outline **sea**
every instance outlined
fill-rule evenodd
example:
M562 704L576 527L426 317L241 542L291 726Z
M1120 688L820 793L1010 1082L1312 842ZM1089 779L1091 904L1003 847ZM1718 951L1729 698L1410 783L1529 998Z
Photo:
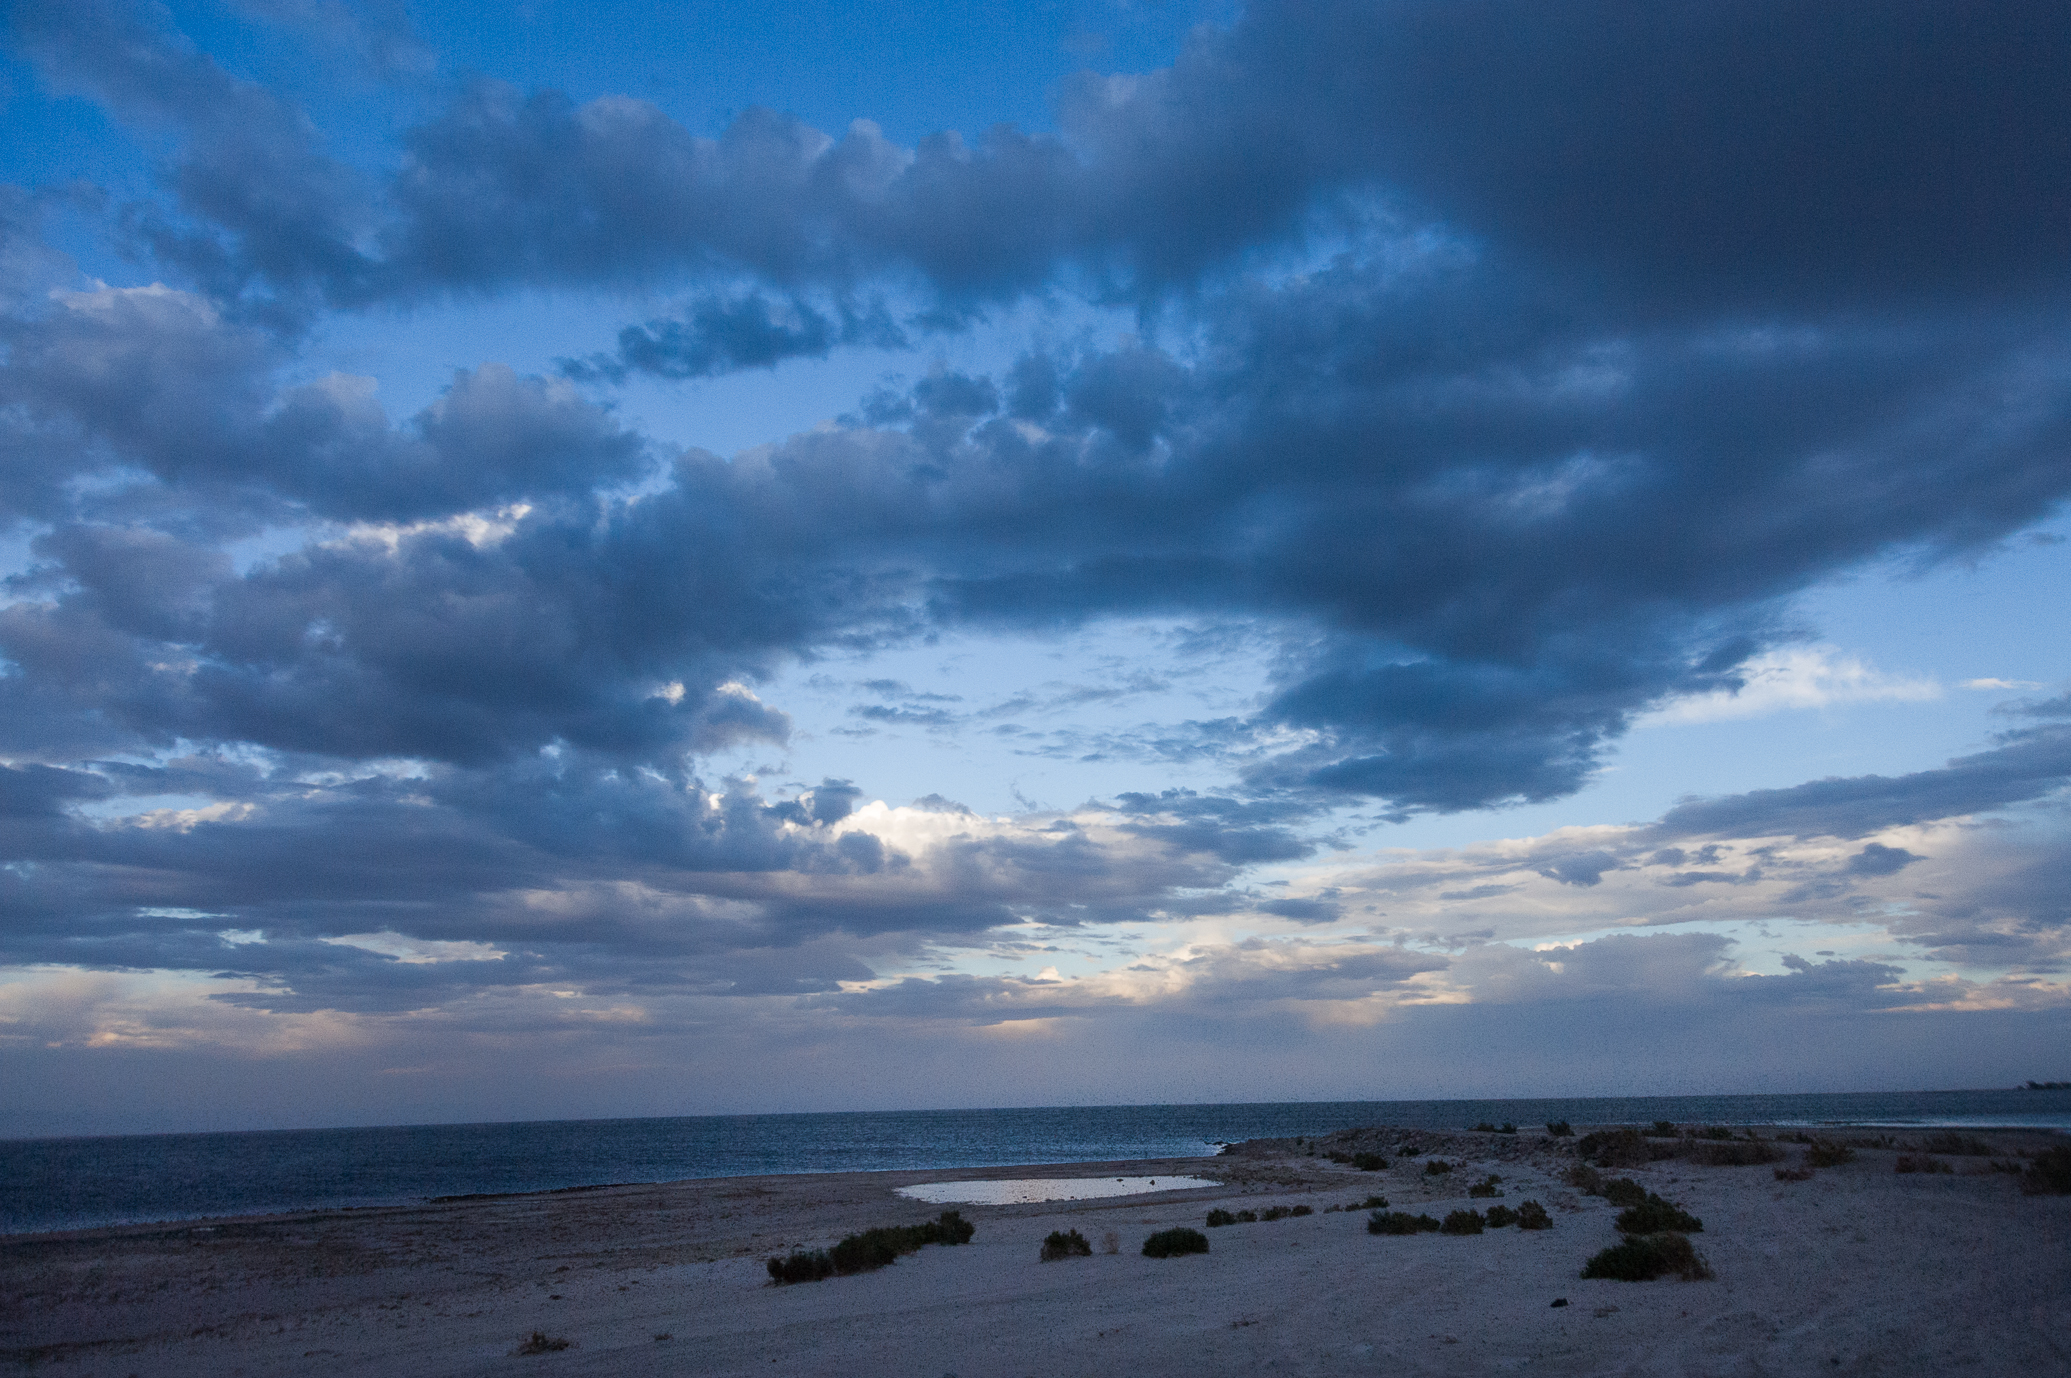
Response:
M1253 1138L1310 1135L1377 1123L1448 1129L1509 1122L1531 1131L1558 1119L1580 1124L1675 1122L1681 1124L2071 1129L2071 1088L1913 1092L1495 1100L1438 1100L1095 1106L741 1115L0 1140L0 1233L12 1234L289 1211L374 1207L466 1195L559 1191L599 1185L747 1175L910 1169L926 1170L1215 1155L1223 1144Z

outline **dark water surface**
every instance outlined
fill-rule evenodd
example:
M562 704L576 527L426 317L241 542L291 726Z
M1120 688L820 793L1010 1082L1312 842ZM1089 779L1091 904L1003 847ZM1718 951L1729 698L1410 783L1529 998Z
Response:
M406 1202L441 1195L549 1190L595 1184L763 1174L964 1167L1207 1155L1222 1141L1319 1133L1378 1122L1451 1129L1507 1120L1529 1129L1558 1118L1583 1123L1650 1122L1758 1123L2071 1128L2071 1090L1998 1090L1889 1093L1071 1107L691 1117L18 1140L0 1140L0 1233L76 1228L99 1224Z

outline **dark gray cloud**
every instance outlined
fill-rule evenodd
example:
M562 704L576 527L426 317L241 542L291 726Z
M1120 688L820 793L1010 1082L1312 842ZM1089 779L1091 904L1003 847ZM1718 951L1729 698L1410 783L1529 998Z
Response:
M1875 559L1973 554L2058 510L2071 489L2067 300L2071 31L2044 5L1501 3L1257 6L1227 32L1201 31L1170 71L1065 85L1057 137L1003 129L898 148L863 122L836 138L762 110L705 139L647 103L470 84L403 135L391 167L349 168L286 97L231 75L145 10L110 1L17 6L14 41L54 81L168 143L155 192L100 222L182 285L41 295L57 265L31 192L0 194L0 520L31 543L0 612L0 738L17 960L252 971L304 1002L486 982L619 979L657 952L693 987L823 990L861 959L821 947L794 969L769 955L829 939L977 933L1008 922L1129 920L1216 889L1249 864L1305 858L1327 809L1372 800L1385 818L1558 798L1584 785L1635 715L1676 696L1734 689L1792 593ZM1225 762L1227 791L1123 795L1105 828L1059 819L1038 836L971 834L926 855L843 823L859 798L844 781L783 801L700 781L699 760L722 747L783 741L788 720L753 689L799 658L962 631L1058 630L1113 616L1195 616L1265 628L1279 649L1254 712L1070 745L1120 758ZM997 378L945 369L872 393L844 422L727 459L656 444L570 384L484 363L397 425L361 379L306 379L299 328L321 310L634 283L688 295L572 374L696 378L961 328L995 303L1067 293L1142 309L1138 337L1030 350ZM2043 799L2071 775L2071 739L2046 702L1993 749L1914 776L1831 780L1678 806L1639 842L1681 887L1735 879L1698 840L1789 834L1840 838ZM509 949L496 960L413 964L320 941L384 929ZM1975 953L2042 911L2011 892L1986 918L1937 911L1916 941ZM1581 889L1639 857L1552 847L1531 868ZM1917 859L1874 843L1820 883L1836 896ZM886 690L863 717L926 727L963 712ZM98 822L111 798L167 800L148 825ZM1322 896L1264 906L1301 923L1330 917ZM218 928L278 935L231 949Z

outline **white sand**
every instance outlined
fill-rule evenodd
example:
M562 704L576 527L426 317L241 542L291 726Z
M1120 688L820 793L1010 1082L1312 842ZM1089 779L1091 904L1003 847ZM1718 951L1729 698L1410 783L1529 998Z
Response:
M970 1246L929 1248L877 1273L786 1287L768 1286L763 1259L793 1247L826 1245L850 1230L928 1216L894 1191L958 1176L936 1172L738 1179L390 1210L320 1214L0 1239L0 1354L42 1375L827 1374L1033 1378L1037 1375L1403 1374L2071 1374L2071 1198L2023 1197L2007 1175L1897 1176L1885 1150L1799 1183L1777 1182L1768 1167L1704 1168L1670 1160L1630 1174L1699 1215L1715 1281L1633 1284L1579 1279L1581 1262L1616 1239L1609 1205L1561 1186L1549 1149L1461 1134L1461 1168L1444 1180L1421 1176L1419 1159L1363 1174L1315 1158L1279 1156L1104 1165L1107 1175L1221 1175L1224 1187L1102 1201L964 1208L978 1232ZM1397 1205L1438 1215L1467 1205L1466 1185L1489 1170L1503 1174L1507 1205L1535 1197L1554 1211L1550 1232L1370 1237L1363 1214L1321 1210L1381 1190ZM1210 1205L1253 1208L1309 1203L1317 1215L1210 1230L1211 1254L1157 1262L1137 1253L1153 1229L1199 1224ZM1120 1253L1042 1264L1037 1246L1048 1231L1074 1228L1096 1243L1114 1232ZM510 1351L535 1328L574 1342L567 1351L520 1358Z

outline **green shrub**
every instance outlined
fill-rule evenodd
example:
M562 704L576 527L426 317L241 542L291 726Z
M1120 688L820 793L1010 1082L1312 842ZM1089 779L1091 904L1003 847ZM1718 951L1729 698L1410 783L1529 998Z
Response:
M1687 1238L1679 1234L1658 1234L1632 1238L1598 1253L1589 1260L1582 1271L1582 1278L1603 1278L1635 1282L1651 1280L1673 1272L1687 1282L1712 1277L1711 1271Z
M1546 1122L1546 1130L1549 1136L1556 1137L1572 1137L1574 1132L1569 1122L1565 1120Z
M1714 1166L1740 1166L1766 1164L1778 1160L1784 1155L1772 1145L1758 1141L1693 1142L1686 1155L1693 1163Z
M1485 1215L1486 1225L1490 1228L1503 1228L1517 1223L1519 1218L1518 1213L1502 1205L1495 1205L1488 1208Z
M1377 1211L1370 1216L1367 1228L1368 1233L1378 1235L1410 1235L1425 1232L1437 1232L1441 1227L1440 1222L1427 1214L1411 1215L1406 1212Z
M1627 1177L1604 1182L1597 1193L1616 1206L1629 1207L1643 1204L1650 1194L1637 1182Z
M1918 1156L1911 1154L1899 1154L1895 1161L1895 1171L1900 1174L1953 1174L1955 1168L1946 1162L1929 1156Z
M1519 1228L1523 1230L1543 1230L1552 1228L1552 1222L1548 1213L1541 1203L1534 1200L1526 1200L1520 1203L1517 1212Z
M1351 1156L1351 1164L1359 1171L1372 1171L1383 1170L1388 1167L1388 1160L1381 1154L1374 1152L1361 1152Z
M937 1220L913 1226L881 1227L844 1237L838 1244L825 1251L796 1251L787 1258L768 1260L768 1270L775 1283L817 1281L834 1274L849 1275L884 1267L928 1244L958 1245L970 1242L976 1228L954 1210L942 1212Z
M1046 1236L1041 1246L1040 1261L1046 1262L1075 1257L1086 1257L1092 1254L1091 1244L1074 1228L1068 1232L1052 1232Z
M547 1336L544 1332L535 1330L513 1353L520 1355L533 1355L564 1351L572 1347L572 1341L562 1337Z
M1237 1223L1237 1215L1223 1208L1215 1208L1208 1212L1204 1224L1209 1228L1217 1228Z
M1302 1217L1314 1214L1313 1208L1305 1204L1293 1206L1289 1214L1294 1217Z
M1498 1132L1495 1125L1487 1121L1483 1121L1476 1124L1473 1128L1473 1132L1494 1133Z
M1275 1221L1288 1217L1291 1213L1290 1208L1277 1206L1265 1209L1260 1215L1260 1220L1268 1222Z
M1424 1173L1428 1176L1439 1176L1449 1174L1453 1169L1453 1164L1445 1160L1439 1159L1433 1159L1425 1164Z
M1455 1210L1448 1213L1440 1227L1441 1232L1448 1235L1475 1235L1483 1232L1485 1224L1484 1217L1474 1210Z
M1596 1169L1585 1163L1577 1163L1570 1168L1564 1177L1567 1183L1581 1191L1586 1195L1602 1195L1604 1179Z
M1386 1197L1378 1194L1371 1194L1363 1201L1342 1207L1346 1210L1359 1210L1386 1209L1390 1204Z
M1695 1132L1694 1137L1715 1141L1731 1140L1735 1137L1731 1129L1723 1126L1708 1126Z
M1647 1134L1652 1137L1675 1138L1678 1134L1678 1130L1673 1122L1665 1120L1657 1120Z
M2059 1145L2046 1150L2037 1156L2022 1175L2022 1191L2030 1195L2071 1195L2071 1146Z
M1816 1168L1831 1168L1853 1161L1856 1155L1851 1147L1830 1140L1821 1138L1812 1140L1805 1153L1806 1165Z
M1504 1194L1497 1187L1503 1178L1494 1174L1489 1174L1483 1182L1470 1186L1468 1193L1472 1198L1498 1198Z
M1142 1249L1143 1256L1160 1259L1209 1252L1209 1240L1199 1231L1183 1226L1154 1233L1146 1239Z
M1577 1142L1577 1156L1606 1168L1641 1166L1653 1160L1654 1152L1640 1132L1630 1127L1592 1133ZM1673 1155L1674 1149L1664 1147L1664 1152Z
M1235 1223L1257 1223L1258 1217L1253 1210L1246 1209L1236 1212Z
M1661 1198L1650 1193L1645 1200L1622 1211L1616 1219L1615 1226L1622 1235L1648 1235L1671 1231L1682 1233L1701 1232L1703 1227L1700 1220Z
M1944 1131L1927 1137L1920 1143L1920 1150L1929 1153L1956 1156L1971 1156L1988 1157L1993 1155L1996 1151L1993 1145L1975 1136L1968 1136L1952 1131Z
M787 1258L770 1258L766 1266L774 1283L783 1284L817 1281L832 1276L834 1272L834 1263L825 1250L795 1251Z

